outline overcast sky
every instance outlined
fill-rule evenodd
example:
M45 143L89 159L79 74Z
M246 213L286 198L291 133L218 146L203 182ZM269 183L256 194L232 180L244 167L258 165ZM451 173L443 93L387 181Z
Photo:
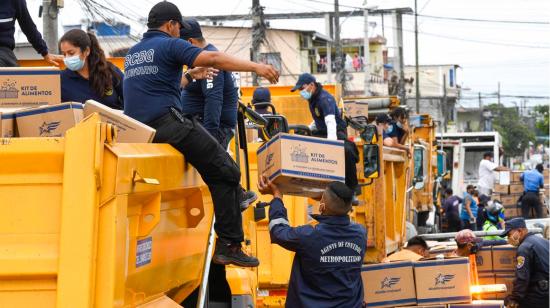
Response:
M420 64L457 64L461 66L458 79L464 88L463 95L467 97L477 96L477 92L492 93L497 91L497 82L501 82L501 95L512 95L550 96L550 9L550 0L462 0L458 1L438 0L418 0L419 13L423 15L476 19L510 21L539 21L547 24L526 24L503 22L479 22L419 17L419 54ZM229 14L247 14L250 9L252 0L224 0L186 1L174 0L185 16ZM277 13L323 11L332 11L335 6L328 4L333 0L260 0L267 13ZM127 16L105 11L105 16L127 22L127 18L135 20L146 15L157 0L93 0ZM80 0L65 0L65 6L60 15L61 25L76 24L88 16L79 4ZM310 20L277 20L269 22L272 27L324 31L324 19ZM404 53L406 65L414 65L414 16L404 16ZM363 38L363 17L342 17L342 38ZM380 8L409 7L414 8L414 0L369 0L367 5ZM388 46L394 46L391 15L384 18L384 33L388 41ZM363 6L363 0L340 0L341 11L353 10ZM37 15L38 7L42 0L27 0L32 16L40 29L42 21ZM370 36L382 34L381 17L370 17L369 21L374 23ZM139 34L146 29L141 23L133 22L132 33ZM549 103L549 99L541 100L529 99L529 104ZM247 22L236 21L230 25L248 25ZM509 98L506 102L521 101L517 98ZM24 41L26 37L20 36L18 41Z

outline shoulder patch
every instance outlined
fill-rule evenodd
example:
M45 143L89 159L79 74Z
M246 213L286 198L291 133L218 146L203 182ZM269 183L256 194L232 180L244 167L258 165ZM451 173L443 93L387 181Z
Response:
M319 117L321 116L320 112L317 106L316 108L315 106L314 111L316 116Z
M525 262L525 257L523 256L518 256L517 259L517 266L516 264L517 269L520 269L524 266Z

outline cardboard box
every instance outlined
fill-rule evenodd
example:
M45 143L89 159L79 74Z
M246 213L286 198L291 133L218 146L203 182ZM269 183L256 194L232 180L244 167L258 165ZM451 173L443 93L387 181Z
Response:
M54 67L2 67L0 70L0 106L5 107L37 107L43 105L48 105L59 104L61 100L60 69Z
M509 190L510 190L510 194L519 194L523 193L524 189L524 188L523 184L511 184Z
M71 102L73 103L65 103L53 106L45 106L26 109L16 112L16 120L17 130L20 137L59 137L63 136L65 132L83 119L83 104Z
M321 196L327 184L333 181L345 182L345 170L344 141L329 140L322 138L309 137L280 133L262 146L257 150L258 176L266 175L271 180L278 184L282 193L297 196L304 196L316 198Z
M438 248L434 248L430 249L429 254L429 258L435 258L436 256L441 254L445 256L446 257L448 257L452 255L456 249L456 246L452 247Z
M495 283L498 284L502 284L506 285L507 291L506 293L500 293L496 294L497 299L504 299L507 295L511 294L513 287L513 282L515 278L515 274L516 273L513 272L509 273L503 273L495 274Z
M520 171L515 171L513 172L512 173L512 182L515 183L520 183L521 181L520 177L524 173Z
M548 169L544 169L543 171L543 175L546 181L548 179L550 174L550 170Z
M476 264L478 272L478 274L483 273L488 273L492 272L493 268L492 255L492 250L490 246L486 246L481 248L476 255Z
M468 258L450 258L452 259L419 261L414 263L415 281L417 296L417 302L420 304L432 304L459 303L471 301L469 267L470 267Z
M509 195L502 195L496 200L500 200L503 206L507 207L512 206L514 207L517 206L517 202L520 196L521 195L515 194L511 194Z
M496 283L495 280L495 275L492 273L482 273L478 275L478 279L479 285L493 285ZM497 299L497 294L495 293L484 293L479 295L479 297L485 300L492 300Z
M505 185L495 184L494 187L493 192L501 194L509 194L509 185Z
M115 125L117 129L117 136L116 141L122 143L148 143L152 142L156 132L156 130L134 119L123 114L122 111L113 109L93 100L87 100L84 106L84 116L86 117L95 112L99 114L102 121Z
M6 138L15 137L17 136L15 120L15 111L9 111L3 110L1 111L0 112L0 138Z
M368 117L368 103L366 102L351 101L347 102L344 102L344 108L345 116L350 117L354 117L361 116Z
M516 267L516 247L509 245L504 245L500 246L492 246L493 264L493 272L498 273L507 273L514 272Z
M403 308L408 307L413 308L411 307L420 308L447 308L447 305L416 305L414 306L402 306Z
M510 185L511 180L511 176L510 171L500 171L499 174L499 184L502 185Z
M413 263L409 261L399 261L401 262L383 263L363 266L361 275L362 276L364 291L364 297L367 307L391 307L405 305L412 305L416 304L416 298L414 277L413 270Z
M505 207L504 209L504 213L505 219L522 216L522 210L516 207Z

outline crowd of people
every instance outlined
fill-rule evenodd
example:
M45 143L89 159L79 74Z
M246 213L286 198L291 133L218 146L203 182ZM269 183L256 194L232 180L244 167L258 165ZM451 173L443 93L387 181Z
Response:
M35 49L47 61L58 66L63 61L66 68L61 74L61 100L83 102L92 99L112 108L123 110L125 114L156 129L154 143L168 143L183 154L188 162L197 170L210 190L213 202L217 239L212 261L220 265L232 264L243 267L257 267L260 260L242 251L241 244L244 240L241 211L258 198L254 192L244 190L240 184L240 170L227 151L229 141L233 137L236 124L238 94L232 71L253 72L273 83L278 82L279 74L272 66L240 59L220 52L204 38L197 20L184 19L177 6L167 1L156 3L148 14L147 29L140 42L128 50L123 72L108 61L94 34L77 29L66 32L59 41L60 56L51 54L28 13L25 0L14 0L0 3L0 11L6 19L0 20L0 66L16 66L14 33L16 20ZM320 224L291 227L280 188L264 176L258 183L260 193L273 195L269 210L269 229L271 241L295 253L286 302L287 307L324 307L328 303L335 307L363 307L361 269L366 251L367 235L364 227L351 221L349 214L357 200L357 173L355 169L359 156L355 144L348 140L345 122L335 100L311 74L301 74L293 88L307 102L313 121L310 126L314 136L345 142L346 183L334 182L328 185L319 203L319 215L312 215ZM457 236L457 255L469 256L476 251L478 240L471 232L480 227L490 232L504 228L502 235L485 240L503 242L506 235L509 243L518 247L518 263L513 291L506 302L524 307L548 307L548 243L528 232L523 219L514 219L503 225L502 206L495 200L485 200L482 196L490 196L493 180L489 177L493 171L505 170L490 161L490 154L480 168L479 193L474 186L468 186L464 198L454 196L452 190L447 189L443 209L450 231L463 230ZM397 107L389 114L378 115L375 120L384 144L410 153L410 146L406 144L409 131L407 110ZM538 207L532 196L544 183L536 173L524 173L526 207ZM429 247L421 237L409 239L405 254L416 259L428 256ZM269 89L257 87L252 103L270 102ZM356 71L362 69L362 61L356 53L350 63ZM484 208L483 223L479 218L480 206ZM264 106L256 110L267 114Z

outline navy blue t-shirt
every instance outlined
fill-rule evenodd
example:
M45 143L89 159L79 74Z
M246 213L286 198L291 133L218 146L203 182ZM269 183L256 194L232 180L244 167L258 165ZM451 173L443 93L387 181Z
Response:
M342 119L340 111L337 106L336 102L333 96L325 90L323 89L321 84L317 83L317 89L309 101L309 108L316 127L318 131L327 133L327 129L325 121L325 117L329 115L334 115L336 120L337 126L337 131L345 131L347 125Z
M210 80L206 79L200 80L196 80L186 86L182 92L182 112L200 116L203 120L203 126L215 135L218 128L235 128L237 121L237 110L238 94L234 78L231 72L225 71L220 71L217 76ZM218 51L218 49L211 44L209 44L203 49L209 51Z
M79 74L77 72L66 69L61 72L61 102L77 102L84 103L88 100L94 100L114 109L123 109L123 102L124 100L122 82L123 84L124 75L120 69L113 65L114 71L118 78L113 75L113 88L108 90L101 96L97 94L91 86L89 80L84 78Z
M398 142L400 142L402 137L404 136L405 132L402 128L398 127L396 123L394 121L391 125L391 131L388 133L384 133L384 138L391 137L391 138L396 137Z
M192 66L196 58L202 50L181 39L172 37L164 32L156 30L150 30L143 35L143 39L130 49L125 59L125 77L123 85L125 94L124 101L124 113L129 116L144 123L150 122L169 112L170 106L181 110L180 100L182 95L180 91L183 65Z

